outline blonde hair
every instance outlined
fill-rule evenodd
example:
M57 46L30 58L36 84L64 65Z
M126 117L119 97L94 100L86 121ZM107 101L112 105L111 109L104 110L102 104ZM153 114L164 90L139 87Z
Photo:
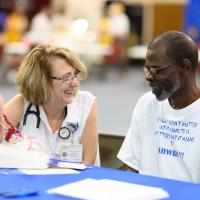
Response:
M51 99L53 95L52 92L51 65L48 59L53 56L60 57L66 60L66 62L70 65L75 69L80 72L81 79L86 78L87 74L87 70L85 66L78 58L73 52L66 48L57 47L48 45L39 45L29 52L22 62L22 63L17 74L17 83L19 87L20 92L25 99L35 104L40 104L45 103Z

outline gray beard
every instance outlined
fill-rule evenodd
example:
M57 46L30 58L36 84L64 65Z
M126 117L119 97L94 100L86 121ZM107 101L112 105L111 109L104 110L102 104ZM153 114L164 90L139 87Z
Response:
M156 98L158 101L162 101L168 98L179 88L180 88L181 84L181 83L180 79L177 79L174 85L169 91L165 90L162 90L161 94L158 96L156 96Z

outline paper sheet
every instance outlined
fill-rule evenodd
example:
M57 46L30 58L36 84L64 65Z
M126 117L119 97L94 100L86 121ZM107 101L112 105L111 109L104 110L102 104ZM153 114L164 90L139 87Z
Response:
M47 169L41 169L43 170L37 169L39 170L35 169L20 169L18 170L26 174L31 175L40 175L55 174L77 174L81 172L72 169L68 169L54 168L49 168Z
M119 181L106 179L94 180L96 179L85 179L80 181L72 183L59 187L51 189L47 191L48 193L62 195L67 196L71 196L77 198L95 200L103 200L101 199L108 200L112 199L119 200L125 199L128 200L128 199L135 200L145 200L160 199L169 197L168 193L162 189L160 188L153 187L134 184Z

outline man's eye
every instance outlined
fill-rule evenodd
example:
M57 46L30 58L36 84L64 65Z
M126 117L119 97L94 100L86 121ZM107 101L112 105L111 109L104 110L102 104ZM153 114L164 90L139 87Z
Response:
M159 74L163 74L167 71L163 68L161 69L160 69L156 71L158 75Z

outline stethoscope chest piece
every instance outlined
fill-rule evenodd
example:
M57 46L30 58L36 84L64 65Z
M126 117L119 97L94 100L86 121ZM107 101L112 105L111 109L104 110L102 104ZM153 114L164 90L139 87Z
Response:
M58 133L59 137L63 139L65 139L69 138L71 133L70 132L69 128L65 127L64 127L60 128L60 129Z

